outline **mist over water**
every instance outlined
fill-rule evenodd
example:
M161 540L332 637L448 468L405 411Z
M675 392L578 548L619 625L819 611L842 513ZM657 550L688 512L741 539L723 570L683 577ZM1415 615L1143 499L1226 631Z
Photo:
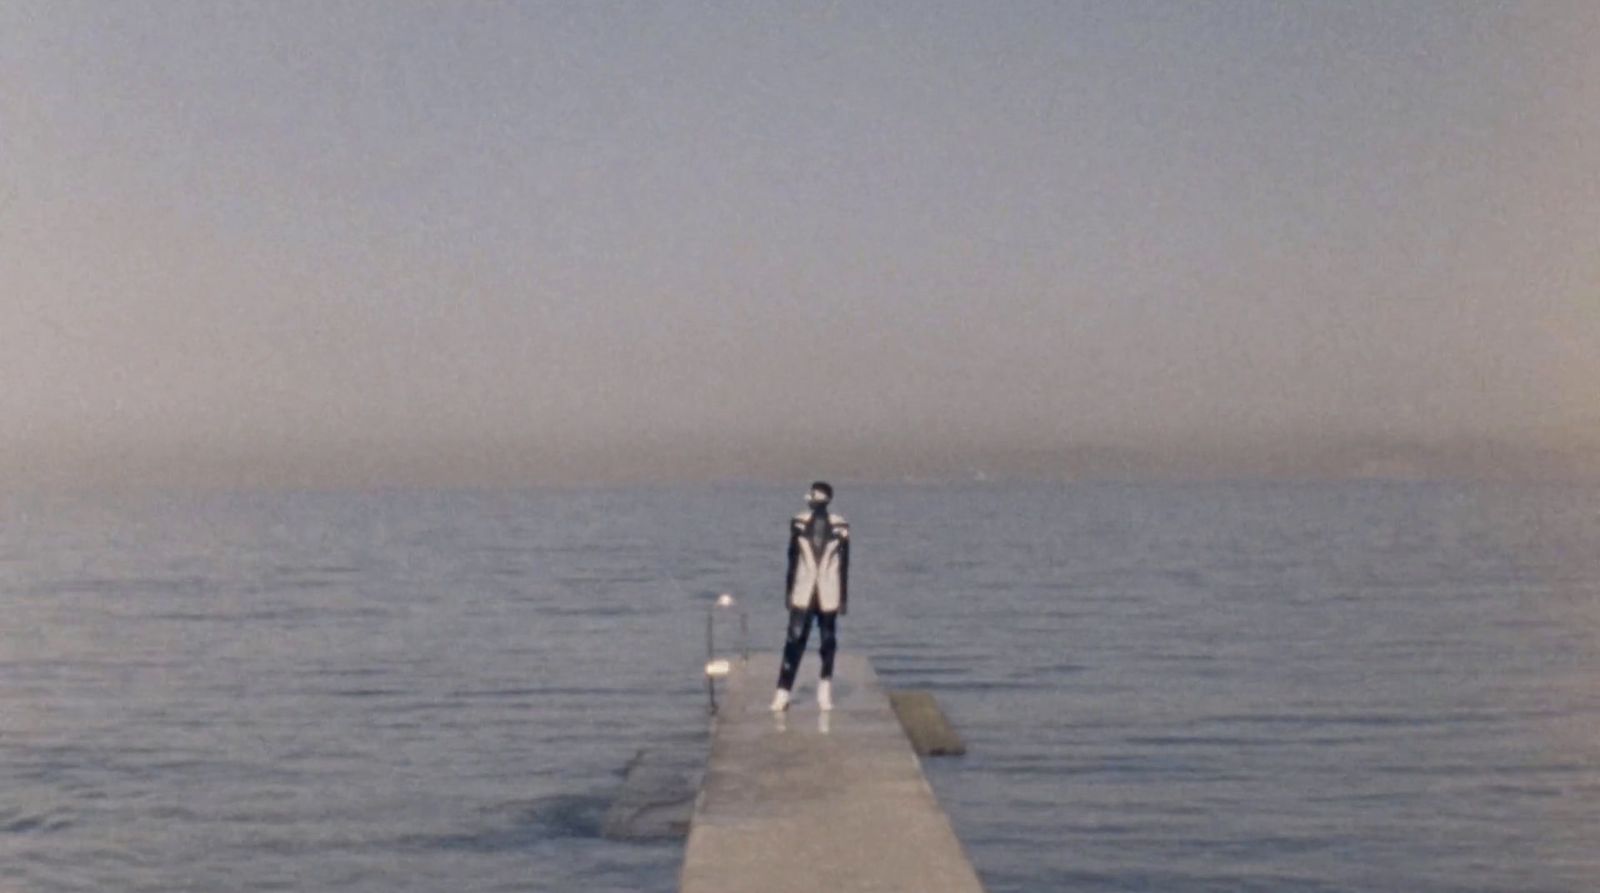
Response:
M853 521L852 613L841 622L841 647L870 655L890 685L933 690L972 748L966 758L927 763L932 782L990 891L1587 891L1600 873L1600 687L1600 494L1594 488L1359 483L1343 484L841 486L836 506ZM759 649L780 645L784 535L796 488L742 487L10 499L0 512L0 884L28 893L88 890L675 890L680 847L602 842L598 825L629 759L652 742L702 740L706 726L699 676L706 599L725 589L744 599ZM814 652L801 669L802 687L814 681Z

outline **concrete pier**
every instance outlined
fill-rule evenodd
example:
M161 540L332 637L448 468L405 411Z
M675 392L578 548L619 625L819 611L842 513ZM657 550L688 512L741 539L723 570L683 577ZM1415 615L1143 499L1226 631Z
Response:
M889 693L890 704L900 721L914 751L920 756L958 756L966 753L965 745L949 723L931 693L922 691L897 691Z
M776 655L755 655L727 678L714 726L710 760L692 818L680 880L682 893L852 893L856 891L923 893L982 893L982 886L929 785L869 661L846 653L835 662L834 711L820 712L815 705L815 655L808 656L790 711L775 715L767 709L777 671Z

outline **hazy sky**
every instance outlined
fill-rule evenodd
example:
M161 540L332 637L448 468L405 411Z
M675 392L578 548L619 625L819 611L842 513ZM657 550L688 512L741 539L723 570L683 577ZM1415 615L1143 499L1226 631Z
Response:
M1600 3L662 3L0 2L0 469L11 480L218 481L247 484L489 482L632 477L860 474L1084 445L1173 450L1375 440L1492 439L1557 447L1600 442Z

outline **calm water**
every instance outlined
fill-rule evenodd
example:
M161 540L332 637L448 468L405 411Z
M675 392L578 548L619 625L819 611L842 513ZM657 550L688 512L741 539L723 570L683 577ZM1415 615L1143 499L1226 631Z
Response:
M837 505L854 522L853 612L841 626L842 647L868 652L891 684L934 689L973 747L968 758L930 763L928 772L990 891L1589 891L1600 888L1600 489L1428 484L842 487ZM705 598L727 588L750 603L758 648L780 644L784 536L799 488L732 487L703 489L11 499L0 510L0 891L672 891L681 847L602 842L595 832L624 765L641 745L703 735L702 649Z

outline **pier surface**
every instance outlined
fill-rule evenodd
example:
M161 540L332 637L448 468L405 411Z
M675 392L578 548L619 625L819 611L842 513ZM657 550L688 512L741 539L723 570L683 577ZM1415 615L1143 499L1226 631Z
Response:
M835 664L834 711L820 712L815 704L815 655L807 657L790 711L776 715L767 709L777 671L777 655L757 655L736 666L720 692L709 764L694 812L681 873L681 893L852 893L856 891L926 893L982 893L982 885L928 783L868 659L842 653Z

